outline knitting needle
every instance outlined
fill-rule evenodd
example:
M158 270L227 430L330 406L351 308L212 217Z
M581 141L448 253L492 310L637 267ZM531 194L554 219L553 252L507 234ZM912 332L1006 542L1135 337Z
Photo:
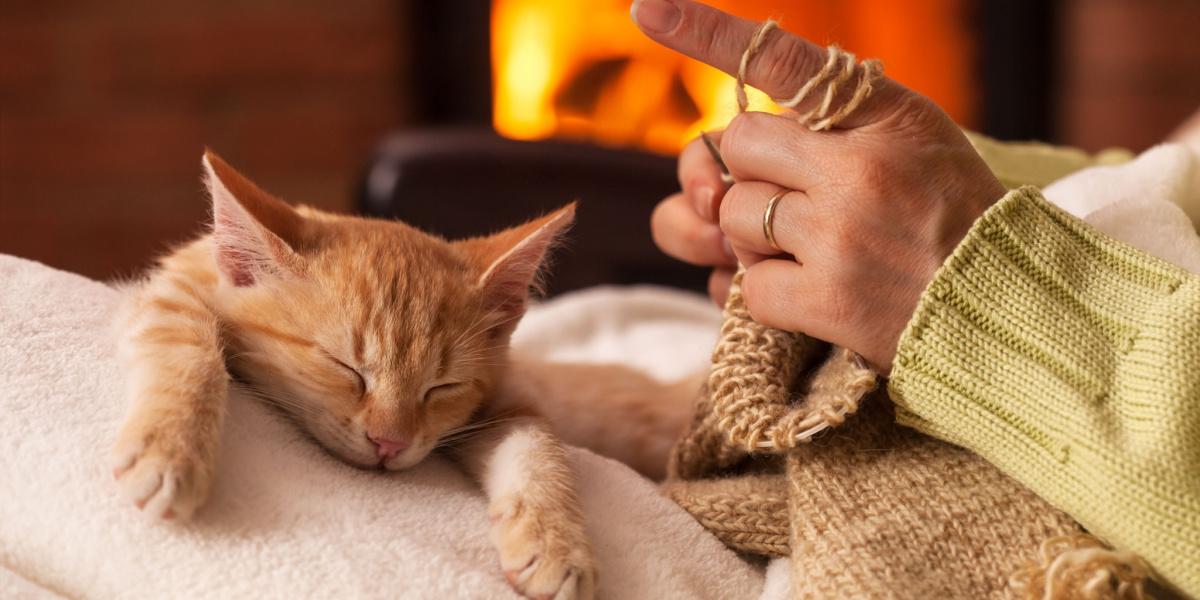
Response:
M730 172L721 155L719 149L707 133L702 131L700 136L708 151L718 166L721 171L721 178L724 183L729 184L734 183L734 179Z

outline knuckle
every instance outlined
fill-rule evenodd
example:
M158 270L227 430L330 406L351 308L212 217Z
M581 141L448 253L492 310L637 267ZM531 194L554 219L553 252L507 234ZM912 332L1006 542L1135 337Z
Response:
M754 113L750 112L737 115L728 125L720 141L720 148L721 154L727 159L741 152L744 146L743 142L747 139L753 139L753 135L747 135L746 129L751 126Z
M731 121L721 139L720 150L728 163L731 157L735 160L740 156L751 154L752 145L761 144L766 140L773 139L770 124L775 117L766 113L752 111L739 114Z
M861 195L863 191L872 192L881 192L887 189L889 182L894 181L893 173L894 169L891 161L875 152L869 150L847 157L846 164L846 173L850 173L855 187L860 190L855 195Z
M743 200L745 189L745 185L736 183L726 191L726 192L720 204L718 218L722 228L725 233L729 233L726 228L741 204Z
M838 261L851 260L856 256L861 237L856 226L844 217L830 221L829 227L829 245L833 255Z
M920 135L943 131L947 125L953 126L952 120L935 104L923 96L907 91L891 104L892 108L882 121L890 131L912 135Z
M751 316L756 322L766 325L771 326L776 324L776 312L775 308L776 300L768 281L760 270L752 268L745 272L742 282L742 293L747 309Z
M850 241L845 226L838 222L830 222L825 234L825 244L831 257L835 260L839 260L850 252Z
M809 46L802 40L791 35L785 34L780 36L770 45L770 51L763 54L758 60L757 79L765 83L763 85L777 87L790 84L801 79L805 79L807 74L816 72L818 66L814 64L814 56Z
M713 32L713 35L696 35L693 40L700 57L711 57L720 56L727 47L738 47L737 40L730 39L733 34L730 27L721 19L722 13L711 10L690 10L685 12L684 19L690 22L681 23L678 31L703 32Z

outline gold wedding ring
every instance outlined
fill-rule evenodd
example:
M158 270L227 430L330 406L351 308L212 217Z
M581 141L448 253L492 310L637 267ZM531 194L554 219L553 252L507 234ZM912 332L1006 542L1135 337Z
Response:
M776 241L773 230L773 224L776 208L780 200L788 193L793 190L781 189L769 199L763 215L763 230L764 236L769 246L776 251L783 252L783 250Z

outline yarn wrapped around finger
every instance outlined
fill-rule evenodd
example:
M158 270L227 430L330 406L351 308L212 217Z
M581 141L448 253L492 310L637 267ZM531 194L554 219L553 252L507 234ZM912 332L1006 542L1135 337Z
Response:
M836 126L863 104L873 92L875 83L882 75L884 69L880 60L872 59L859 63L853 53L846 52L836 45L826 47L827 60L821 69L804 83L791 98L771 98L778 106L793 109L799 107L816 90L824 84L826 90L820 103L808 111L799 115L799 121L814 131L828 130ZM778 27L776 20L768 19L755 32L741 58L736 78L736 98L739 113L745 112L750 104L745 88L748 68L751 62L759 53L769 33ZM839 108L833 110L833 104L840 93L857 73L853 91Z

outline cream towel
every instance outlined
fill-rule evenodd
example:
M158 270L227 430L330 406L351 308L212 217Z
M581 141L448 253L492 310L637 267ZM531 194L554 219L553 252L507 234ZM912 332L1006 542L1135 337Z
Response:
M0 597L198 598L513 598L487 537L488 525L482 493L451 464L436 457L400 474L366 473L333 460L255 401L239 394L232 398L213 497L192 523L182 526L151 522L119 498L107 466L108 452L124 410L119 372L106 331L119 295L107 285L0 254L0 474ZM763 575L726 549L679 508L658 494L656 486L622 465L577 448L571 453L598 565L601 598L754 598L762 587ZM700 309L704 300L667 292L600 290L550 303L545 312L557 311L553 322L540 321L536 309L520 337L536 346L578 356L619 356L626 339L658 340L658 375L686 372L705 363L716 331L716 309ZM590 310L571 310L572 303L592 306ZM659 315L659 320L638 319L637 314ZM563 344L553 344L556 324Z

